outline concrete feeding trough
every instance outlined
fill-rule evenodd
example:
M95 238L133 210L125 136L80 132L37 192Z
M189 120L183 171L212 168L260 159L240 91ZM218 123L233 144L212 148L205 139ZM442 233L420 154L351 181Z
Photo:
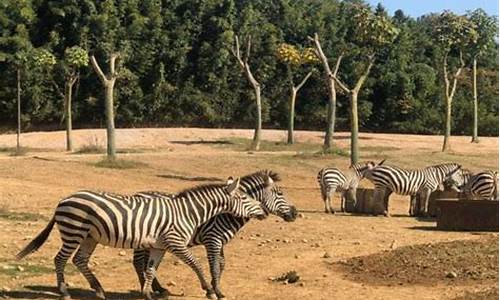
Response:
M443 191L436 191L432 192L429 198L428 211L428 212L427 216L434 217L438 216L437 215L437 211L436 200L443 199L452 199L456 200L460 199L464 199L464 198L463 194L453 190L445 190ZM420 212L420 198L417 194L416 201L416 208L415 213L411 216L423 216L425 215Z
M354 199L352 195L347 192L345 206L347 212L353 213L370 214L376 215L379 214L383 214L384 210L384 203L375 203L373 198L374 190L365 188L358 188L356 191L356 199Z
M437 228L441 230L474 231L498 231L499 227L499 201L483 200L467 200L445 199L440 199L436 200L437 224Z

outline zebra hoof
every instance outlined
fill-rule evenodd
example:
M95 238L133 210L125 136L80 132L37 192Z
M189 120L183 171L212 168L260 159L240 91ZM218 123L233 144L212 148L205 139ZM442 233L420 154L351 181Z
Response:
M67 295L62 295L61 297L60 295L60 300L71 300L72 299L71 296Z
M210 299L216 300L217 298L213 290L207 290L206 295L207 298Z

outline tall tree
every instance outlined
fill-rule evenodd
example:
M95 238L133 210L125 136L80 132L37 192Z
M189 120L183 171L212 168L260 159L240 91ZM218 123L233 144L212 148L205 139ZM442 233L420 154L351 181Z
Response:
M472 138L471 142L477 143L479 142L478 133L478 104L477 81L477 62L479 57L490 48L494 47L495 43L495 38L497 35L498 29L496 17L489 16L481 9L477 9L468 13L468 17L477 33L477 40L470 39L471 44L467 46L468 52L472 59L473 71L473 125Z
M326 152L331 150L333 146L332 144L335 126L336 109L337 103L336 97L337 95L335 82L335 78L337 74L343 56L341 53L338 57L334 69L332 73L328 59L324 53L317 33L315 33L314 38L309 38L314 44L315 49L315 53L318 58L322 63L324 71L325 82L327 83L328 87L329 101L328 105L327 120L328 125L327 126L324 139L323 150Z
M356 74L357 78L354 85L351 88L336 75L333 77L341 89L349 95L350 99L351 137L351 164L357 163L359 158L358 147L358 95L370 72L376 59L376 55L396 38L399 31L384 14L375 14L365 5L346 3L345 10L346 15L351 17L348 30L352 33L348 37L350 40L350 44L354 46L353 52L358 52L358 56L365 57L365 63L362 71ZM339 56L340 61L343 56ZM338 64L342 63L338 60Z
M64 115L66 126L66 151L73 151L72 132L72 111L73 89L74 84L76 83L80 76L80 68L87 66L89 61L87 52L82 48L78 46L74 46L65 50L63 65L65 76L64 95L63 93L64 101Z
M93 67L105 89L105 110L107 133L107 153L108 159L116 159L115 127L114 116L114 103L113 99L114 87L118 74L116 67L116 62L119 57L119 53L112 53L109 59L109 74L105 75L94 56L95 55L91 55L90 59Z
M451 119L452 105L456 90L459 77L465 65L463 54L463 47L468 44L477 39L477 34L472 23L464 16L459 16L449 11L443 11L436 20L434 28L434 36L440 47L441 64L444 87L445 110L446 108L444 137L442 151L449 151L451 147L449 140L451 133ZM455 71L450 71L449 60L453 50L458 52L458 62L456 63Z
M290 91L291 93L289 103L288 130L287 144L294 144L294 127L295 109L295 105L297 94L307 81L312 74L312 70L302 77L300 83L296 85L294 81L294 75L299 73L298 68L302 65L316 62L317 59L312 48L306 48L301 51L294 46L289 44L283 43L277 48L277 58L285 64L287 69L287 75L290 86Z
M260 83L256 80L250 68L248 61L250 56L252 42L250 34L247 38L246 52L245 56L241 56L240 50L239 39L237 35L235 37L235 45L231 50L237 61L241 69L244 73L249 83L252 87L254 89L256 105L256 114L254 135L253 140L251 145L251 149L258 151L260 147L262 124L262 112L261 91L261 87Z

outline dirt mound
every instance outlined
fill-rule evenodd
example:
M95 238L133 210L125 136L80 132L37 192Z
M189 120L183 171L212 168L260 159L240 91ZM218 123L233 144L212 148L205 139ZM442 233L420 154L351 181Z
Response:
M498 281L498 241L496 236L486 236L479 240L471 241L457 241L407 246L391 251L386 251L366 256L356 257L338 263L333 267L346 273L345 277L353 281L376 285L432 285L440 283L451 284L462 284L472 281L477 282Z
M486 300L495 300L499 299L499 292L498 287L482 291L474 292L467 292L463 295L452 299L453 300L475 300L479 299Z

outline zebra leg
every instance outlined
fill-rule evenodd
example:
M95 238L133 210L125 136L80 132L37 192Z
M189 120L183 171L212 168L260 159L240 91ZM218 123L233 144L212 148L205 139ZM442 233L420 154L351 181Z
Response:
M149 258L149 249L135 249L133 257L133 264L140 283L141 291L144 286L144 273L146 270L147 262ZM152 288L154 292L158 293L162 296L171 295L168 289L163 288L158 281L156 275L152 283ZM160 261L157 265L159 266Z
M65 283L64 274L65 267L68 260L76 249L78 248L80 241L72 241L64 242L63 240L63 245L57 254L54 259L55 268L57 280L57 287L61 295L61 300L70 300L71 298L69 293L67 290L67 284Z
M94 251L98 242L93 239L94 238L88 237L81 243L80 247L73 258L72 262L78 269L86 279L90 285L92 289L94 289L96 293L96 297L100 299L105 299L105 294L103 289L100 283L95 276L91 270L89 269L88 264L90 257Z
M384 214L386 217L390 217L389 208L389 198L393 191L387 188L386 188L383 193L384 201L385 210Z
M423 211L423 215L425 216L429 216L428 206L429 204L429 200L431 192L431 190L429 189L425 189L422 193L421 202L422 200L424 204Z
M331 189L327 191L327 195L328 211L330 213L335 214L335 210L332 208L331 204L331 200L334 193L334 191L332 191Z
M180 259L190 267L196 274L201 284L201 287L206 293L207 298L211 299L214 293L212 289L209 285L205 278L203 270L198 260L196 259L185 245L170 245L169 250Z
M144 285L142 289L142 292L146 300L153 300L152 282L155 277L155 272L158 265L165 253L165 250L157 249L149 249L149 256L146 270L144 276Z
M218 299L224 299L225 297L221 291L220 288L221 270L221 265L223 270L224 263L223 261L223 257L221 261L221 256L223 256L222 246L224 246L220 243L212 243L206 246L207 255L209 263L212 280L211 282L213 290Z

